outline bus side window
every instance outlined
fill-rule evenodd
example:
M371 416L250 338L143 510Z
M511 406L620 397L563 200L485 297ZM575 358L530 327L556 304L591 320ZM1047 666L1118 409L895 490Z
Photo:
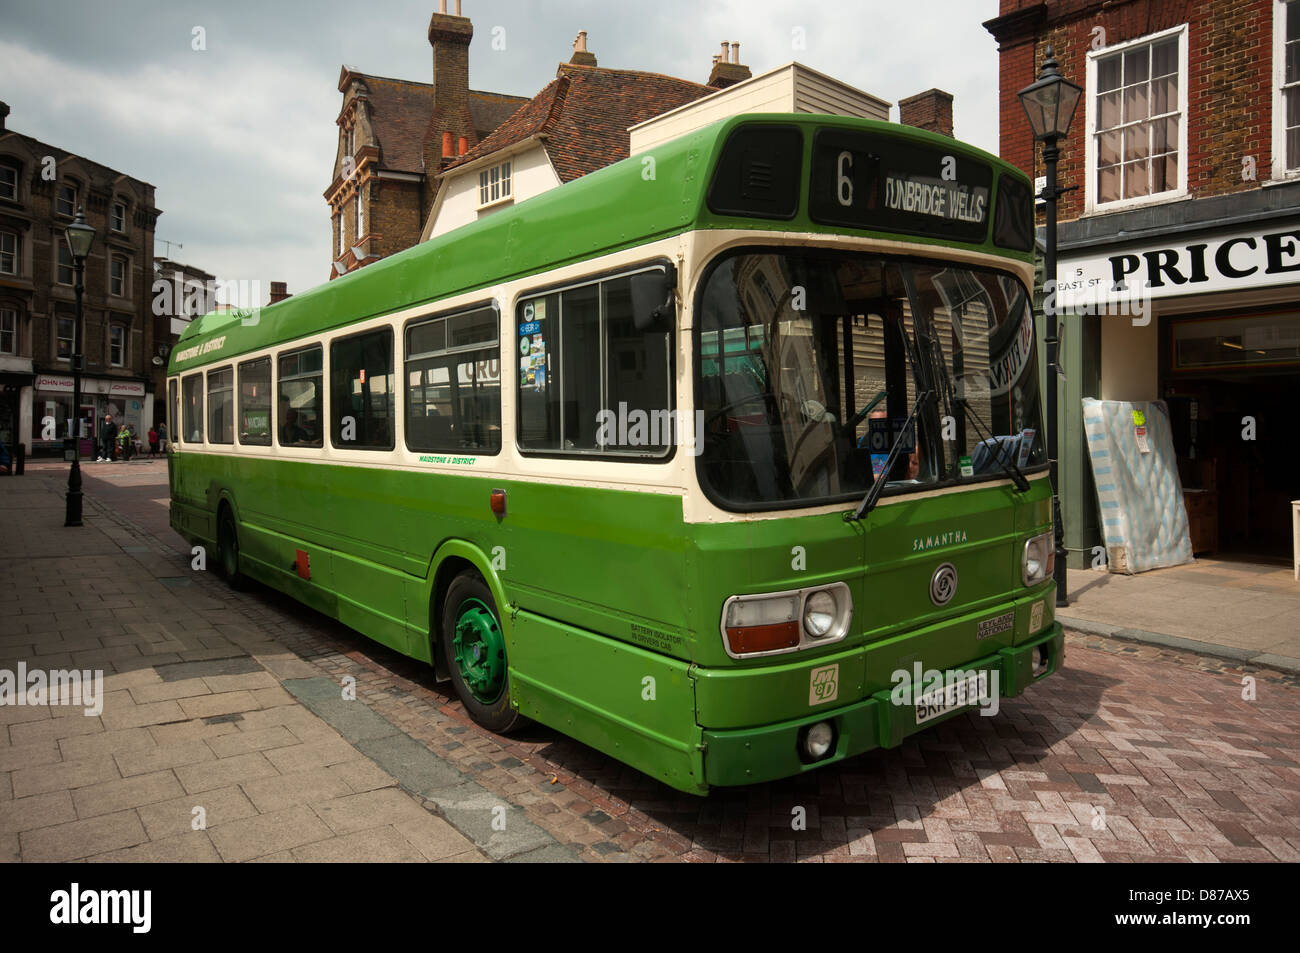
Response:
M182 407L182 437L188 443L202 444L203 438L204 382L202 372L183 378L181 382L183 409Z
M418 322L407 327L405 354L406 397L405 408L406 446L413 451L469 451L488 454L499 453L501 441L501 382L500 317L495 307L489 306Z
M168 401L166 415L167 434L171 440L175 440L177 435L178 411L178 382L176 378L171 378L168 382Z
M679 436L672 396L673 354L670 330L640 331L633 313L632 275L621 275L521 301L517 321L519 332L519 446L523 451L597 454L662 459Z
M386 327L336 340L330 345L331 425L331 445L344 449L394 450L393 429L393 333L391 328Z
M298 351L281 355L278 362L278 410L275 418L278 423L278 442L280 446L323 447L323 435L321 424L323 389L322 348L317 345Z

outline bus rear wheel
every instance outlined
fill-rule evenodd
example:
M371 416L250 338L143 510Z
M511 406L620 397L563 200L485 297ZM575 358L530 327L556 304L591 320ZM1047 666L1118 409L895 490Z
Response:
M224 507L221 513L218 524L218 572L232 589L243 590L247 588L248 580L239 570L239 548L237 530L230 507Z
M511 706L508 667L504 637L492 592L478 572L465 572L455 578L449 587L443 605L440 641L446 664L458 696L475 722L493 732L505 734L524 720Z

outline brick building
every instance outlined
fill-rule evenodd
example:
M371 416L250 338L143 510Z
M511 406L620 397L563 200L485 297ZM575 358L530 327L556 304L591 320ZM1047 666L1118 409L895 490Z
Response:
M460 1L448 16L444 0L431 18L427 36L434 55L431 84L365 74L343 65L338 86L344 100L337 121L340 132L331 185L324 192L332 216L332 278L417 243L436 191L439 172L475 146L525 103L527 98L469 89L469 48L474 29L469 19L460 15Z
M144 434L153 420L154 385L151 376L154 339L151 299L155 223L160 213L154 204L154 186L64 150L7 128L8 106L0 102L0 386L0 438L8 447L22 441L29 453L61 452L61 439L75 415L87 421L83 449L89 452L89 434L109 411ZM96 234L85 268L82 405L74 410L71 358L75 320L74 273L63 232L80 206ZM45 420L53 418L53 440Z
M1265 557L1290 554L1290 501L1300 497L1300 444L1295 440L1294 397L1300 381L1300 3L1288 0L1001 0L999 17L984 24L1000 45L1001 154L1033 175L1043 175L1042 161L1016 93L1032 82L1050 44L1065 76L1085 88L1068 138L1061 143L1060 185L1077 187L1060 201L1058 277L1061 294L1063 365L1061 432L1062 503L1071 565L1088 565L1101 536L1081 417L1081 398L1166 401L1197 552L1236 551Z

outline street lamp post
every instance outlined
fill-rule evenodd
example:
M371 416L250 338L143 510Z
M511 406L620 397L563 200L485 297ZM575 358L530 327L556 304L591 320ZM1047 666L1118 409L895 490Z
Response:
M71 436L65 443L65 455L70 457L71 463L66 500L65 527L82 526L82 481L79 463L81 418L80 414L81 376L84 365L83 342L84 318L83 308L84 276L84 264L95 236L94 228L86 224L82 207L78 207L76 218L65 230L65 238L74 264L75 276L74 288L76 304L76 314L71 359L74 382L74 393Z
M1060 505L1058 471L1058 433L1059 351L1056 273L1057 200L1065 190L1057 186L1057 164L1060 156L1059 141L1067 135L1075 110L1083 92L1082 88L1061 76L1050 44L1037 80L1017 94L1028 117L1035 140L1043 142L1043 153L1046 169L1046 184L1040 196L1046 203L1044 274L1044 317L1046 321L1045 347L1049 382L1047 390L1047 443L1050 481L1052 490L1055 550L1054 577L1056 584L1056 606L1068 606L1066 556Z

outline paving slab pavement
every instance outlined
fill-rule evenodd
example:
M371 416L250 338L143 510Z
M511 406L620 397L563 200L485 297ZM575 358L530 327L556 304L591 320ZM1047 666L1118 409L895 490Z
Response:
M1129 575L1097 570L1070 570L1067 575L1070 606L1057 609L1057 617L1068 628L1083 633L1131 640L1223 657L1300 674L1300 587L1289 565L1224 558L1200 558L1191 564Z
M338 682L267 635L233 621L221 582L189 568L189 558L114 515L108 505L88 493L82 528L65 528L61 482L28 477L0 480L0 524L6 544L0 554L0 672L52 674L62 668L76 704L0 704L0 861L454 861L576 859L565 848L390 722L345 695ZM380 740L409 743L404 758L463 797L451 802L402 785L403 761L378 748L372 758L358 745ZM284 689L308 685L315 710Z

